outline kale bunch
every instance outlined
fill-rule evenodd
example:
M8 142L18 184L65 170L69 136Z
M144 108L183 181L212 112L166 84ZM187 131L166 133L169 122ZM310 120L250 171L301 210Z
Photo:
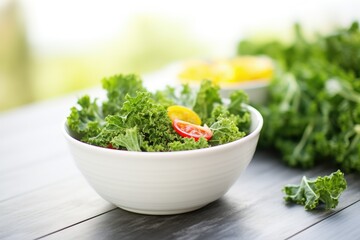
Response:
M273 148L280 152L285 163L295 167L309 168L325 162L338 164L342 170L346 172L354 171L360 173L360 33L359 26L356 21L347 29L339 29L328 35L319 34L311 41L307 40L303 35L300 25L295 24L295 41L290 44L285 44L279 41L272 41L260 43L246 40L239 43L238 54L263 54L272 57L277 66L276 74L270 85L268 105L259 108L264 117L264 126L259 146L269 148Z

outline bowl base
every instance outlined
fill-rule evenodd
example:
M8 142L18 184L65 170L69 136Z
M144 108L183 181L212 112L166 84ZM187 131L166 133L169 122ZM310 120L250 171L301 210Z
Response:
M133 208L121 206L116 206L124 210L135 213L147 215L171 215L184 213L194 211L203 207L207 205L208 204L203 204L205 205L202 205L194 207L182 209L168 210L150 210Z

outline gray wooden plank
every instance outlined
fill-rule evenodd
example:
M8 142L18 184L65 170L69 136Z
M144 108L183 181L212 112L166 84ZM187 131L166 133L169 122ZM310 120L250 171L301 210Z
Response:
M197 211L184 214L169 216L150 216L135 214L119 209L107 213L97 217L46 236L45 239L173 239L284 239L330 216L360 199L359 189L360 185L359 177L352 175L347 176L349 183L349 187L342 197L338 209L331 211L319 210L308 212L301 206L285 204L282 199L283 195L281 189L283 185L300 181L303 171L289 168L282 165L272 157L268 157L266 153L258 153L246 172L223 198ZM335 169L318 168L306 172L308 176L316 176L320 174L327 174Z
M45 125L38 129L35 125L33 130L28 130L21 133L9 135L7 136L8 141L0 143L1 150L0 169L0 173L7 172L13 169L17 169L22 166L31 164L40 160L46 161L51 156L63 154L68 152L60 128L60 121L57 125L53 124L48 126Z
M78 97L86 93L92 96L104 95L99 88L95 88L72 93L66 96L32 104L16 109L9 111L0 113L0 174L11 169L15 169L23 165L27 165L42 158L44 159L48 154L52 155L67 152L65 144L62 144L64 140L61 130L61 125L69 113L71 107L75 105Z
M11 143L11 138L9 146L5 146L5 141L0 142L0 146L5 148L1 150L0 169L0 201L10 198L53 183L65 178L79 173L73 162L61 132L60 123L58 120L51 119L51 121L44 126L39 126L37 122L33 127L28 129L27 131L15 132L7 136L15 138L14 135L18 136L17 144Z
M33 104L17 109L0 114L0 201L55 183L70 176L78 175L79 173L72 160L62 133L61 126L69 111L70 107L76 103L77 96L83 93L75 93L67 96L52 100Z
M12 169L8 171L4 172L0 175L0 202L25 193L30 192L36 189L49 185L53 184L73 176L80 175L80 174L74 163L71 158L70 154L64 154L60 155L48 155L45 159L41 159L37 162L32 162L31 164L25 165L20 168L16 169Z
M0 202L0 239L32 239L77 223L111 210L115 207L101 198L94 192L80 176L60 181L59 183L50 185L10 199L6 201Z
M77 100L73 97L71 97L67 100L41 103L32 105L0 115L0 173L7 171L11 168L17 168L22 165L30 163L44 157L49 153L53 154L65 151L64 145L57 145L63 141L60 127L71 105L69 103Z
M336 214L301 232L290 238L295 240L299 239L359 239L360 235L360 229L359 225L360 221L360 203L359 201L348 207Z

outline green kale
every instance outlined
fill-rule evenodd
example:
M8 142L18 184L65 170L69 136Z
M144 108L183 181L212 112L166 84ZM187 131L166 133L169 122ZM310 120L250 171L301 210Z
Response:
M116 115L109 115L106 119L106 124L98 135L88 140L88 142L95 145L106 146L110 143L116 148L125 148L130 151L137 151L142 150L151 151L149 145L153 147L159 145L163 148L155 147L156 150L168 151L165 147L167 143L176 140L180 138L174 131L171 126L171 120L168 118L166 108L162 105L157 103L151 98L151 94L148 92L137 92L137 94L133 97L127 94L122 107ZM133 142L130 143L125 140L126 137L132 137L133 139L128 141L137 140L137 145Z
M174 87L166 86L165 90L160 90L156 91L153 97L156 101L162 104L166 107L173 105L179 105L191 108L194 106L196 94L194 92L190 87L188 84L184 84L180 89L180 91L177 91Z
M103 90L104 88L107 92L107 96L108 100L103 103L102 109L105 116L117 113L121 108L125 100L126 95L135 96L137 91L145 91L145 88L143 87L141 78L137 75L133 74L124 75L120 74L108 78L104 78L102 81Z
M210 143L213 145L218 145L234 141L241 138L245 136L246 134L245 132L239 131L239 127L238 129L237 124L239 121L239 116L231 115L233 116L227 117L218 116L216 123L215 121L209 128L213 131L213 135L211 139L210 138Z
M213 109L216 104L222 104L222 101L219 92L219 87L214 85L211 81L207 80L206 81L202 81L200 88L196 96L196 100L194 106L193 105L193 110L199 115L203 122L204 122L208 121L206 120L211 117L211 113Z
M340 65L344 69L353 73L356 77L360 77L360 35L359 26L358 22L353 22L349 29L340 29L333 34L325 38L326 44L326 53L328 58L331 58L334 63Z
M140 145L141 147L142 140L141 136L139 134L137 127L132 127L134 128L128 128L125 130L125 134L120 134L114 137L111 141L112 146L118 148L119 148L123 147L129 151L141 151Z
M72 135L76 138L80 140L87 141L87 139L98 134L104 122L103 116L100 109L95 100L91 101L90 96L86 95L80 98L79 98L77 102L79 106L77 107L72 107L70 114L67 118L67 125L68 125Z
M192 150L204 148L210 147L208 141L204 138L199 138L198 142L197 140L196 142L195 139L191 138L182 138L177 141L171 142L168 144L169 150L170 151L175 151Z
M93 145L104 147L109 147L113 138L120 134L124 134L126 133L126 129L124 126L121 116L117 115L108 115L105 119L105 123L98 134L91 137L83 141Z
M355 171L360 173L360 137L359 133L360 119L360 66L359 62L360 50L360 31L357 23L353 23L349 29L340 29L329 35L318 34L311 42L303 36L300 25L295 25L295 42L285 45L279 41L273 41L265 43L257 43L247 40L239 43L239 54L266 54L274 59L277 64L277 70L269 88L269 100L267 105L258 107L264 118L264 124L258 147L273 148L280 152L285 163L294 167L308 168L320 164L324 161L331 161L337 164L345 172Z
M343 191L346 189L347 185L344 175L339 169L338 171L331 174L330 176L318 177L314 180L311 180L303 176L300 185L288 185L283 188L283 192L285 193L284 199L288 202L293 202L297 204L304 205L306 210L311 210L316 208L320 204L324 204L324 208L327 210L334 208L338 205L339 198Z
M168 142L176 140L179 138L173 129L171 121L167 114L167 109L161 104L155 102L151 97L151 93L147 92L138 92L135 97L126 96L126 101L121 109L120 114L124 122L125 128L131 128L137 126L140 133L146 141L146 144L154 145L159 145L166 146Z
M221 104L221 99L219 93L219 88L208 81L203 82L197 93L186 84L178 90L170 87L152 94L143 87L141 79L135 75L117 75L103 80L103 87L107 92L107 99L99 106L96 100L91 101L89 96L84 96L78 100L79 108L72 107L67 124L72 135L82 141L93 145L131 151L146 151L150 152L190 150L209 147L234 141L245 136L250 125L249 113L242 104L247 99L245 95L237 93L231 100L230 107ZM197 141L191 138L184 138L177 133L172 126L172 122L168 115L167 107L172 105L181 105L196 109L203 118L203 122L209 119L215 136L211 142L202 137Z
M230 94L230 104L228 105L228 109L231 115L237 116L238 121L236 121L237 126L241 132L245 132L247 135L250 131L250 129L251 117L249 112L243 105L243 104L247 104L249 100L248 95L242 90L236 90Z
M230 103L227 105L220 105L214 104L210 116L206 119L206 124L209 125L213 133L213 136L209 142L213 145L218 145L234 141L243 137L249 133L251 120L249 111L245 108L243 104L248 102L248 97L242 90L238 90L233 92L230 96Z
M248 103L248 96L244 91L238 90L233 92L230 97L230 103L227 105L223 105L219 93L219 87L213 84L209 81L203 81L198 92L194 95L188 85L184 85L180 94L177 94L174 88L169 87L162 91L158 91L155 95L155 99L161 100L163 103L172 105L175 104L191 107L197 112L205 124L209 126L213 133L213 137L210 141L211 145L218 145L234 141L243 137L249 132L251 120L249 111L242 105ZM164 100L166 100L171 99L170 103ZM180 142L175 144L176 146L182 142Z

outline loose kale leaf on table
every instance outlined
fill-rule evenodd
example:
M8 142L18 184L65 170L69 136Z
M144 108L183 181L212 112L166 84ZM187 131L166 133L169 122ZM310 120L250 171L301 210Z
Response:
M306 176L303 176L300 185L287 185L282 189L285 194L284 198L286 202L293 202L297 204L304 205L306 210L310 210L314 209L320 205L318 204L324 204L324 208L327 210L335 208L338 204L340 196L347 186L347 183L342 172L339 170L330 175L322 177L320 176L313 180L308 179Z

